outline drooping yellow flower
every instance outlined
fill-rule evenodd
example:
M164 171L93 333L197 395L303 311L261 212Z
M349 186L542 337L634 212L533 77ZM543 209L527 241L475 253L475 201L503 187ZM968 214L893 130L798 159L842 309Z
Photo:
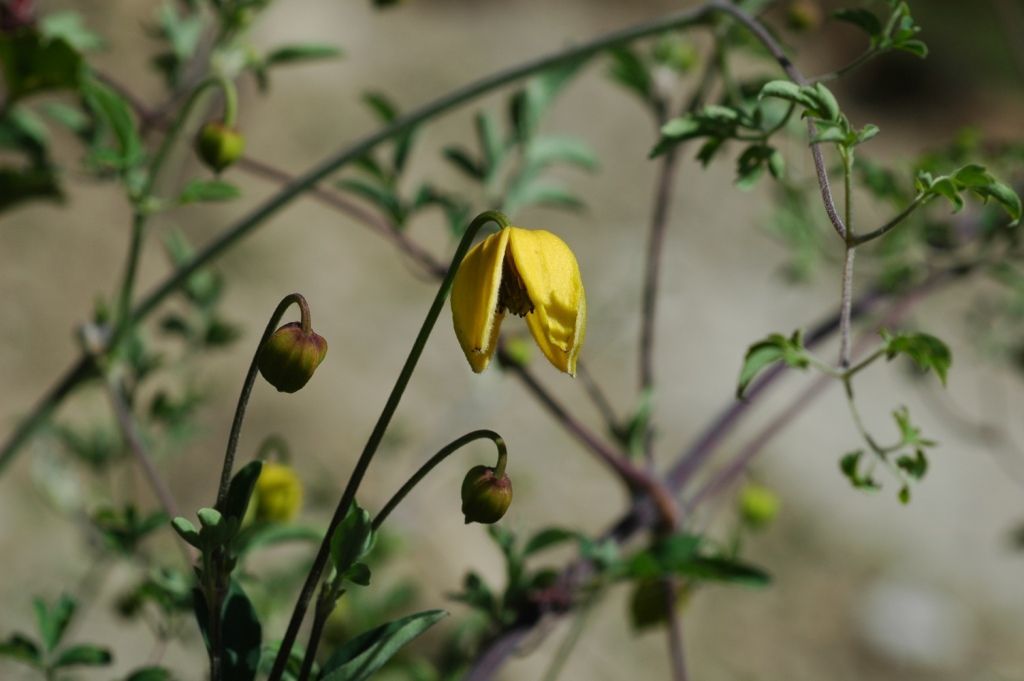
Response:
M547 231L507 227L488 237L472 248L462 262L453 282L451 301L454 326L457 338L473 370L478 373L487 367L495 350L500 326L507 311L524 318L533 337L543 353L557 369L574 376L578 356L584 340L586 321L586 299L577 261L569 247L558 237Z
M287 465L265 461L257 481L254 495L256 519L265 522L287 522L296 516L301 507L303 494L302 484L294 469Z

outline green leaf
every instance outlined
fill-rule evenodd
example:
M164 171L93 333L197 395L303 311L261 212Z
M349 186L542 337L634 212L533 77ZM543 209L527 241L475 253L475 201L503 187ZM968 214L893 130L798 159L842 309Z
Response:
M353 564L344 574L344 578L360 586L369 586L371 581L371 570L366 564L361 562Z
M443 156L456 167L468 176L479 181L484 179L487 174L487 166L473 158L470 152L463 147L449 146L443 149Z
M89 120L87 116L78 108L59 102L46 102L41 107L46 116L75 133L81 134L88 128Z
M405 645L446 616L447 612L440 610L432 610L415 614L386 624L366 632L348 641L335 652L323 666L320 681L364 681L371 678L381 667Z
M94 152L109 152L114 155L109 159L119 168L128 168L140 162L142 158L142 146L133 112L128 102L112 89L95 78L87 77L82 80L81 91L85 101L103 127L112 133L118 144L118 150L112 150L105 147L98 147Z
M676 574L692 579L702 581L713 581L757 587L763 587L771 584L771 578L769 574L760 568L740 561L724 557L708 556L695 556L690 559L679 563L675 569Z
M928 46L921 40L914 39L900 42L894 45L896 49L910 53L918 57L923 59L928 56Z
M808 93L807 88L802 88L797 84L787 80L774 80L764 84L757 98L773 97L792 102L812 110L816 110L819 104L815 97Z
M813 96L819 104L818 110L822 115L821 117L826 120L838 120L840 116L840 109L837 100L828 88L819 82L813 86Z
M918 480L922 479L928 470L928 461L923 449L915 449L913 456L907 455L903 455L896 460L897 466L903 470L912 478Z
M235 520L240 524L246 513L255 487L262 470L263 462L259 460L254 460L245 465L234 474L229 485L223 508L223 513L226 518Z
M496 121L492 115L486 112L478 112L475 118L475 124L479 146L483 155L483 161L481 165L488 178L497 170L503 159L505 151L499 135Z
M85 25L80 14L74 11L62 11L48 14L41 19L39 23L40 33L48 40L61 39L76 50L82 52L100 49L104 46L103 39L89 30Z
M344 51L335 46L324 44L308 43L304 44L288 45L276 48L267 54L264 61L266 66L272 66L298 63L307 61L338 58L344 55Z
M676 140L684 140L702 135L703 126L694 115L687 115L670 120L660 128L662 136Z
M937 337L924 333L901 333L893 335L883 330L882 335L887 360L891 360L899 355L907 355L923 371L934 370L944 386L946 383L947 374L952 362L952 355L947 345Z
M785 362L789 367L804 369L810 364L806 351L803 346L801 332L797 331L788 338L780 334L773 334L765 339L750 346L747 350L738 380L737 399L742 398L744 392L751 382L762 370L775 363L781 361Z
M390 189L355 178L345 178L337 182L338 188L358 195L376 205L392 219L398 225L404 224L406 214L400 198Z
M632 49L626 46L610 49L609 54L612 61L609 71L610 78L638 96L645 102L650 102L653 98L653 82L648 68Z
M31 29L0 33L0 70L6 90L7 105L30 94L57 89L72 89L78 86L83 70L82 58L69 43L60 38L49 39Z
M860 28L872 38L876 38L882 35L883 29L882 23L876 15L868 9L856 8L854 9L841 9L834 12L833 15L836 19L852 24Z
M863 475L859 472L860 462L864 454L863 450L858 450L846 454L841 458L839 463L840 469L843 474L849 481L854 488L868 490L876 490L880 488L879 484L869 475Z
M48 608L44 600L38 597L33 600L37 623L44 649L49 652L54 650L60 643L76 610L76 601L70 596L65 594L60 596L52 608Z
M509 213L513 213L526 206L535 205L572 210L578 210L584 207L582 201L560 186L541 182L535 182L518 186L507 193L504 210Z
M166 668L153 666L138 669L129 674L124 681L172 681L173 677L170 672Z
M353 565L369 553L373 546L375 539L370 514L354 502L345 517L333 534L330 548L332 560L337 571L342 574L349 570Z
M579 139L565 136L543 136L531 140L525 152L525 160L527 164L537 169L543 168L557 162L565 163L588 170L595 170L598 166L597 156L588 144Z
M912 424L909 417L909 410L905 407L901 407L893 412L893 416L901 435L901 446L911 446L916 448L923 447L931 447L937 445L934 441L922 438L920 429Z
M42 658L38 646L26 637L19 634L13 634L5 641L0 642L0 657L7 657L28 664L35 666L41 666Z
M194 179L187 184L178 198L178 202L182 205L199 202L210 202L231 200L239 197L241 193L237 187L227 182L220 180L210 180Z
M364 93L362 99L371 109L383 123L391 123L398 115L398 110L396 106L388 96L380 92L373 91Z
M556 527L552 527L540 531L531 537L525 544L522 550L522 555L524 558L552 547L572 541L577 541L581 539L580 533L570 530Z
M304 542L315 543L321 540L324 532L317 528L300 525L275 523L271 524L255 525L240 532L235 541L235 550L238 555L242 556L255 550L292 542Z
M232 579L223 605L221 623L223 648L225 653L222 659L222 672L224 681L254 681L260 660L261 648L262 628L257 614L251 602L239 584ZM196 587L193 591L193 606L197 622L209 651L209 611L201 590Z
M13 168L0 166L0 211L7 210L21 203L34 200L46 200L59 202L63 201L64 196L54 169L50 167Z
M60 653L53 665L56 668L72 666L103 666L112 663L113 656L108 649L92 645L85 644L70 647Z
M171 522L172 527L181 537L185 541L192 546L200 548L200 536L198 531L192 523L183 517L176 517Z

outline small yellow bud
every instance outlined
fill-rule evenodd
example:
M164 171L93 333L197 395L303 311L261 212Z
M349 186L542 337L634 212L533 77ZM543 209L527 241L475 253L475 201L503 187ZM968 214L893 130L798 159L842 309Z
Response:
M761 485L749 483L741 491L739 497L739 512L744 523L753 529L759 529L765 527L773 521L779 510L780 502L776 494L770 489Z
M206 166L218 174L232 164L242 155L245 145L245 140L243 135L235 129L226 126L218 122L208 122L200 129L195 139L195 149L197 154Z
M255 501L255 515L257 520L263 522L288 522L297 515L302 505L303 489L301 481L291 466L272 462L265 462L256 484L254 497Z

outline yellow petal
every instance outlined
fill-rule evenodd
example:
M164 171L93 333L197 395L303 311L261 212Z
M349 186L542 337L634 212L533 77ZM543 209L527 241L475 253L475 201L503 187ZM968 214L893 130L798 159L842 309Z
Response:
M554 367L575 377L577 359L585 336L586 316L585 294L577 261L569 247L558 236L543 230L527 230L513 227L503 231L510 231L509 249L517 270L535 309L526 316L528 327L541 350Z
M509 229L503 229L488 237L471 249L461 263L454 279L451 294L451 307L455 332L461 346L474 372L480 373L486 368L494 352L502 315L496 313L503 261L509 240Z

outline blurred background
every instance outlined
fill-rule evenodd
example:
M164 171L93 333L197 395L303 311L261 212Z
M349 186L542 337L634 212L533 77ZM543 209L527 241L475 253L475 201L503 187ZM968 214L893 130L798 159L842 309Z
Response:
M775 584L762 591L717 587L700 591L686 609L683 623L691 677L700 680L1024 680L1024 554L1013 547L1013 532L1024 520L1024 435L1021 375L979 355L968 316L984 291L970 283L933 296L914 309L913 322L951 342L955 360L948 387L877 366L863 376L857 392L866 420L882 434L891 433L890 410L905 403L926 434L939 441L928 476L905 507L890 488L874 496L850 489L836 461L859 442L838 385L831 387L764 449L750 473L783 499L778 523L748 544L749 558L772 572ZM436 288L379 236L318 204L303 199L291 205L216 264L227 280L223 314L243 332L239 342L190 366L190 379L209 393L184 455L164 464L170 484L185 510L210 503L238 388L267 315L284 294L299 290L310 300L316 329L331 343L328 358L306 390L289 397L257 385L239 451L246 457L270 432L285 435L307 490L307 518L326 518L394 380ZM272 7L254 29L258 45L308 41L340 45L347 57L274 74L267 95L243 80L239 115L251 155L295 174L378 125L360 99L367 90L383 91L409 109L479 76L600 33L677 10L687 2L594 0L421 0L380 12L364 1L287 0ZM784 276L788 253L770 236L767 182L746 193L733 186L733 165L724 160L703 171L688 152L680 170L665 249L657 338L657 462L665 468L730 401L745 347L768 333L808 326L830 312L839 299L839 268L827 260L799 285ZM638 104L607 81L605 64L597 59L564 91L543 128L583 137L602 161L597 173L565 172L561 178L587 204L581 214L532 207L512 216L517 224L556 231L575 250L582 269L590 310L584 361L622 415L635 408L641 276L656 165L646 158L656 132ZM383 453L363 486L362 505L377 509L424 458L461 433L486 426L505 435L517 494L505 526L524 535L550 522L596 534L608 526L628 503L619 484L560 428L513 377L494 369L475 377L467 367L445 312L403 401ZM0 434L5 435L78 353L73 328L90 318L96 297L113 295L126 248L131 212L119 189L75 174L79 148L69 140L56 151L68 170L65 205L25 205L0 220L0 381ZM883 131L862 152L878 162L908 158L952 139L967 127L996 142L1024 137L1024 58L1020 53L1023 7L1015 0L910 3L932 53L926 61L890 54L834 85L854 123L877 123ZM31 597L87 588L74 636L115 642L116 670L129 670L153 655L151 633L119 620L110 607L131 577L115 566L96 571L80 520L91 499L87 475L62 458L51 437L39 437L0 476L0 636L30 620ZM377 585L415 579L418 606L466 610L447 600L469 568L500 584L501 556L480 525L463 525L457 489L466 467L492 459L482 443L430 476L393 517L392 528L405 555L375 577ZM76 9L107 44L91 61L149 103L160 101L163 87L147 66L154 46L144 30L160 4L146 0L38 2L41 12ZM631 633L624 590L613 590L594 615L562 679L668 678L664 635ZM410 175L457 187L464 181L438 153L445 145L472 140L472 115L481 108L503 113L507 92L496 93L423 127L410 162ZM186 209L155 218L153 232L178 226L199 244L272 192L275 185L229 170L244 199L221 206ZM829 21L815 34L782 33L806 74L828 72L860 54L864 38L850 27ZM735 452L812 379L791 374L731 437L709 470ZM503 673L505 679L539 679L566 628L563 621L541 631ZM538 360L534 368L544 384L598 429L600 421L579 385ZM442 217L427 214L408 233L444 260L453 244ZM59 415L72 424L107 414L102 396L83 391ZM205 674L198 651L174 644L160 655L190 679ZM160 280L170 268L155 239L142 259L141 291ZM703 508L697 527L724 521L731 494ZM804 145L794 144L785 153L794 174L811 171ZM2 679L33 678L21 668L0 661ZM885 210L864 206L862 226L884 219ZM194 161L182 153L179 179L195 175ZM147 495L141 476L119 483ZM80 674L83 679L112 678L110 670ZM699 30L692 41L699 51L709 43ZM826 229L819 204L813 218Z

